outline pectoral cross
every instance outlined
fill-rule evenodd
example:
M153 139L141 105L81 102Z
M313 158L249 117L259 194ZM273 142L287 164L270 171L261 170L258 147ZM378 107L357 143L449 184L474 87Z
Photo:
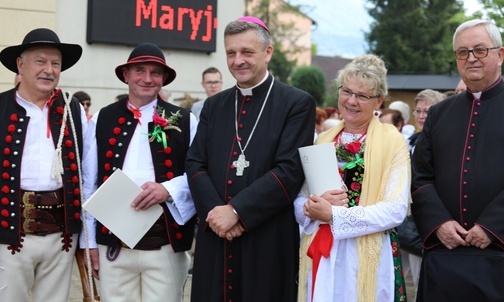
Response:
M239 155L238 160L233 162L233 164L236 168L236 175L239 176L243 176L244 169L248 167L249 167L250 162L248 160L247 162L245 156L243 153Z

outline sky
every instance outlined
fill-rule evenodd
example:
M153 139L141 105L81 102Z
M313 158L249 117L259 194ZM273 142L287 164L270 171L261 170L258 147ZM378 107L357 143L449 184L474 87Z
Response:
M308 16L317 22L317 24L312 31L312 42L317 45L317 49L318 55L329 56L341 56L351 58L366 53L366 49L365 32L368 32L372 19L367 13L365 6L367 0L340 0L336 1L326 0L291 0L289 3L306 6L303 10ZM464 7L467 13L471 13L479 9L479 5L477 0L464 0Z

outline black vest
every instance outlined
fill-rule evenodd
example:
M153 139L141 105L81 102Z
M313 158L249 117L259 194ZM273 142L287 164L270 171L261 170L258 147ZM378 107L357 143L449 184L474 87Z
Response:
M132 112L127 107L127 98L109 105L100 110L96 127L96 138L98 150L98 185L102 184L117 168L122 168L127 150L138 122L134 117ZM167 148L164 148L163 143L155 141L149 143L154 166L156 182L160 183L184 174L184 163L190 143L190 113L186 110L164 101L158 97L158 107L164 107L166 117L180 110L181 116L176 125L181 129L181 133L173 129L165 130L167 138ZM195 217L182 226L178 225L170 213L165 203L161 203L164 213L164 221L166 226L168 239L175 252L185 251L191 248L194 231ZM119 246L119 239L98 221L96 231L96 237L97 243L113 247ZM149 134L153 131L154 125L152 121L148 123Z
M2 153L2 161L0 183L0 243L10 245L13 254L20 251L22 244L21 238L24 234L22 227L22 213L20 205L21 200L20 183L21 176L20 170L27 130L30 117L26 115L26 110L15 101L16 88L0 94L0 149ZM81 227L80 213L81 209L81 204L78 168L76 142L74 135L71 129L70 120L67 120L61 149L64 172L62 176L64 195L65 223L65 230L63 234L63 248L68 251L71 245L70 238L71 234L78 233ZM52 102L49 108L49 124L55 147L59 139L65 101L59 90L56 90ZM81 154L83 144L82 135L81 109L78 101L74 97L70 106L77 135L78 151Z

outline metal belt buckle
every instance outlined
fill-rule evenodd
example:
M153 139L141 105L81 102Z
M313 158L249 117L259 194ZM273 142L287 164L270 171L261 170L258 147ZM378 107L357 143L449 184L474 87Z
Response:
M30 230L30 226L29 225L30 223L36 221L33 219L26 218L23 223L23 229L25 233L32 233L34 232Z
M35 206L31 204L24 204L23 216L25 219L30 218L29 214L30 210L35 209Z
M24 192L24 193L22 197L23 201L23 202L25 205L29 205L30 204L29 201L30 196L36 195L34 194L36 193L31 191L28 191Z

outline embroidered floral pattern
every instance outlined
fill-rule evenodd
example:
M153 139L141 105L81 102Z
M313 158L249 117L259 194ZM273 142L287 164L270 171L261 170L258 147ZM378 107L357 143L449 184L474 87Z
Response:
M392 252L393 256L394 270L395 281L394 285L395 289L394 296L394 302L403 302L407 301L405 280L404 277L402 263L402 259L398 241L398 237L396 232L390 232L389 234L391 242Z
M348 183L345 176L349 176L352 175L348 192L347 192L349 200L349 208L359 204L360 195L364 172L364 152L365 144L358 139L344 145L337 137L336 140L336 154L338 161L346 164L341 168L340 173L344 179L345 182L348 186Z
M336 154L338 161L346 164L339 170L348 189L349 207L353 207L358 206L361 193L365 166L364 163L364 144L357 140L346 144L336 142ZM394 231L386 232L390 236L394 268L394 302L407 302L405 281L403 275L402 260L398 242L397 233ZM333 231L348 232L353 228L363 228L368 227L357 219L353 220L352 218L358 218L359 214L364 216L364 210L361 214L358 210L360 208L354 208L349 211L343 211L346 213L352 213L353 217L348 217L352 223L346 223L338 227L339 231L333 228Z
M178 120L182 117L180 110L174 113L172 111L171 116L167 117L166 118L165 111L162 107L158 106L153 116L154 128L152 132L148 133L150 137L149 141L151 142L156 141L163 144L164 148L168 147L167 146L167 137L165 131L172 129L177 131L182 133L182 131L177 125Z

